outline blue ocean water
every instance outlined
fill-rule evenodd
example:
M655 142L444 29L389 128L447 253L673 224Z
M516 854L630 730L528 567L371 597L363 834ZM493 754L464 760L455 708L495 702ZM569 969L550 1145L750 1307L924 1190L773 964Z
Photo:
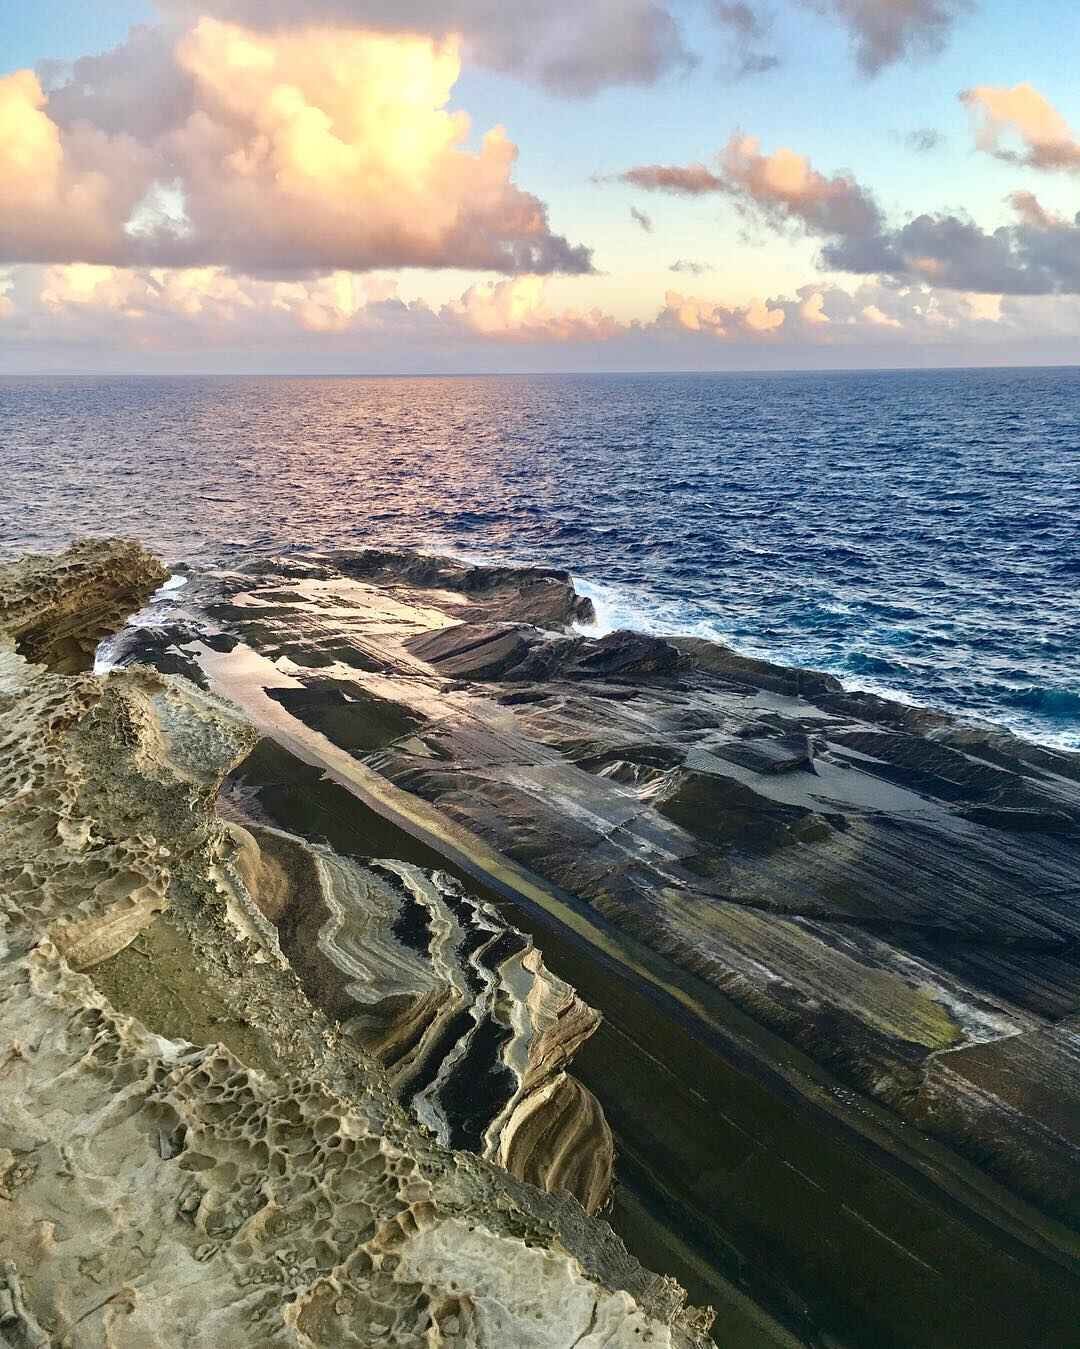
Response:
M833 671L850 683L1003 725L1048 742L1080 748L1080 369L856 373L313 379L0 378L0 556L58 547L80 533L132 533L173 561L215 554L224 547L347 546L375 542L440 549L466 556L566 566L597 602L601 624L714 635L749 653Z

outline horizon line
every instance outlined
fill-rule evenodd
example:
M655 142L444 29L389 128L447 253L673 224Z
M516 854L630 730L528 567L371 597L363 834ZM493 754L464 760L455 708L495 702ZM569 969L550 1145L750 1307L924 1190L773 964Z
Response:
M70 378L101 379L294 379L420 379L616 377L677 377L756 376L931 373L982 373L994 371L1051 371L1080 370L1079 359L1073 362L1033 363L1007 363L983 365L810 366L773 368L747 367L714 369L564 370L541 369L515 371L511 370L443 371L436 370L379 372L347 371L258 370L208 371L185 369L170 372L150 370L52 370L0 371L0 381L23 379Z

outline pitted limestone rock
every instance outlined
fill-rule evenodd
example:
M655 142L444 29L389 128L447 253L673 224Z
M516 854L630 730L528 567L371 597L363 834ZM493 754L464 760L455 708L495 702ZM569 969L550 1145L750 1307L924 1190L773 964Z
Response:
M82 540L59 555L33 556L0 567L0 633L5 633L25 656L52 669L67 674L91 668L95 648L101 638L113 632L169 578L165 567L135 541L123 539Z

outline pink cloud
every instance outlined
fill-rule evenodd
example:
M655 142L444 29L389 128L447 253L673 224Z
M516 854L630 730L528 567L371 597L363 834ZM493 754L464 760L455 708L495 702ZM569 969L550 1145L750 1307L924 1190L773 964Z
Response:
M687 332L707 334L720 339L743 337L762 338L776 331L784 325L786 318L784 309L756 300L745 306L734 307L670 291L666 294L664 307L655 322L658 327L678 328Z
M78 124L63 134L48 115L47 99L36 75L25 70L0 78L0 262L67 260L82 252L104 261L118 261L123 253L122 225L152 180L152 156L128 134L110 135L87 124Z
M596 310L563 309L550 302L544 277L524 276L470 286L456 299L436 309L420 301L402 302L393 278L337 272L297 282L236 277L223 268L133 269L76 265L16 269L10 316L23 348L52 343L118 350L191 351L242 346L247 352L272 347L338 352L434 350L582 347L615 352L636 351L647 361L681 347L774 348L854 347L885 342L945 344L961 340L983 341L1034 331L1047 303L940 290L926 284L894 285L870 281L850 289L830 284L808 285L794 295L733 301L670 290L653 316L623 322Z
M596 309L586 312L575 310L554 311L546 304L543 278L536 276L524 276L494 283L483 283L470 287L459 300L445 307L442 312L444 319L459 319L468 330L479 337L517 341L555 341L559 342L604 341L623 330L623 325Z
M762 154L758 138L736 133L716 156L714 169L703 165L647 165L631 168L620 175L620 180L643 189L689 196L720 194L735 198L746 207L756 209L774 226L786 220L800 221L809 232L819 234L866 232L880 226L881 216L875 200L850 175L838 174L828 177L815 170L807 158L783 146L771 155Z
M1046 213L1031 194L1014 193L1010 199L1018 215L1017 223L987 231L964 214L926 211L897 226L889 226L875 196L848 173L823 174L805 157L786 147L764 155L756 138L737 133L715 157L715 168L648 165L628 170L619 178L640 188L695 195L713 192L732 198L737 209L783 231L792 225L824 241L818 261L823 270L930 283L939 288L990 294L1040 295L1080 293L1080 215L1072 221ZM1062 134L1059 126L1025 96L1022 117L1015 99L999 107L1022 126L1048 163L1047 136ZM1057 140L1053 161L1063 165L1068 157L1065 141Z
M103 95L56 93L57 120L35 75L21 71L0 81L0 260L172 266L226 265L238 271L285 274L311 270L454 266L508 272L589 271L589 253L551 232L544 204L511 181L517 150L499 126L471 150L469 117L446 106L461 69L457 43L428 37L325 28L264 33L203 18L170 49L171 68L177 79L168 99L169 118L156 106L141 134L148 90L126 67L145 58L146 34L111 55L101 72ZM131 133L105 130L93 118L113 127L122 108ZM159 209L164 196L176 202L172 218Z
M1042 94L1029 83L1020 83L1011 88L980 86L965 91L959 96L972 112L976 125L976 143L978 148L1005 161L1042 169L1080 172L1080 142L1060 113ZM1011 149L1002 143L1010 135L1016 136L1023 148L1021 152Z

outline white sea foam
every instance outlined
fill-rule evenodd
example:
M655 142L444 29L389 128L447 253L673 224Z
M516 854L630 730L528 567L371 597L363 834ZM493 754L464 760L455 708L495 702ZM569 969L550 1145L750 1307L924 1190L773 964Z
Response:
M117 633L104 639L98 646L95 655L93 670L94 675L103 675L116 667L118 654L122 648L122 637L126 628L145 624L152 620L156 611L174 603L178 597L176 593L188 583L188 576L174 573L154 592L145 606L130 618L123 628Z
M645 591L637 591L575 575L572 579L576 592L592 601L595 613L594 623L577 625L580 631L594 637L622 629L657 635L680 635L701 637L728 643L729 638L717 621L696 614L691 606L672 601Z

